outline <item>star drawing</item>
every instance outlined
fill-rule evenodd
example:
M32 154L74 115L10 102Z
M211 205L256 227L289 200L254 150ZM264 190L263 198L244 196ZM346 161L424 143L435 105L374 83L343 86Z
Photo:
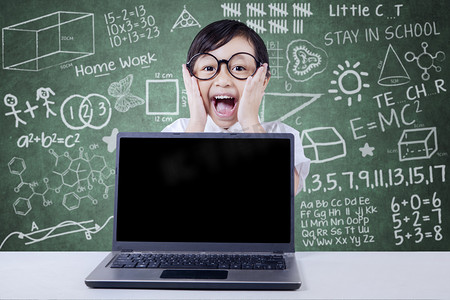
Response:
M362 157L366 157L368 155L372 156L374 155L373 152L375 149L374 147L370 147L368 143L365 143L364 147L359 148L360 152L361 150L362 156Z

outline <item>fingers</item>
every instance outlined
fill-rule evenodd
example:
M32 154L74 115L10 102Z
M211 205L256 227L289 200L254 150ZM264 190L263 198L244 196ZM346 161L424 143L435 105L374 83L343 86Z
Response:
M244 94L246 90L247 91L251 93L260 93L262 97L265 89L265 83L268 64L264 62L263 66L259 67L257 71L254 75L247 78L246 84L244 90Z
M266 77L267 72L268 68L268 64L266 63L263 64L263 65L259 67L257 71L252 77L257 80L260 81L260 80L264 80Z
M201 99L201 96L198 84L198 80L194 77L192 75L191 80L191 87L192 95L195 97L200 97Z
M191 79L192 75L191 77L190 73L187 68L185 64L183 64L182 67L182 71L183 79L185 86L187 90L190 90L192 86Z
M186 91L188 98L188 102L190 114L189 131L203 131L207 116L206 111L201 95L197 79L193 75L192 77L190 73L186 66L183 63L182 68L183 80L185 85Z
M200 97L200 93L197 79L193 76L191 76L191 75L185 64L183 64L182 67L183 80L187 91L187 94L196 97Z
M268 64L263 64L257 71L254 75L248 78L247 79L239 106L238 111L238 119L242 126L246 128L254 128L258 127L259 123L258 116L259 109L264 93L266 85L266 75Z

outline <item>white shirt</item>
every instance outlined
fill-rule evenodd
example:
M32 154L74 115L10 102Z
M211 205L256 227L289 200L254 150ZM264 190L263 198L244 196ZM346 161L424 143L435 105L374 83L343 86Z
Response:
M263 122L261 124L265 131L269 133L290 133L294 135L294 165L299 175L299 185L297 189L297 195L304 185L304 182L309 172L310 166L310 159L306 158L301 143L299 132L291 127L278 121L274 121L272 122ZM230 132L237 133L244 132L239 122L236 123L227 129L221 128L208 116L204 131L205 132L223 132L225 133ZM189 122L189 118L180 118L164 128L161 132L185 132Z

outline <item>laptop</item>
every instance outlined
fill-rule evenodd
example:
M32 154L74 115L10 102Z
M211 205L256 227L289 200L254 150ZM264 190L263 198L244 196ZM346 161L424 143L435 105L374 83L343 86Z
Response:
M87 286L95 288L215 289L298 289L301 284L295 256L294 233L294 164L293 160L294 136L287 133L268 134L222 133L123 133L117 135L115 201L112 252L99 264L85 280Z

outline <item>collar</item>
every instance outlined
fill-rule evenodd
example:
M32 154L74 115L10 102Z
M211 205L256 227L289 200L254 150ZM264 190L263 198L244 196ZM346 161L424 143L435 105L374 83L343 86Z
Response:
M230 127L231 128L226 129L219 127L212 119L208 114L207 119L207 121L205 127L205 132L222 132L227 133L231 132L236 133L242 133L243 131L241 126L239 122L237 122Z

